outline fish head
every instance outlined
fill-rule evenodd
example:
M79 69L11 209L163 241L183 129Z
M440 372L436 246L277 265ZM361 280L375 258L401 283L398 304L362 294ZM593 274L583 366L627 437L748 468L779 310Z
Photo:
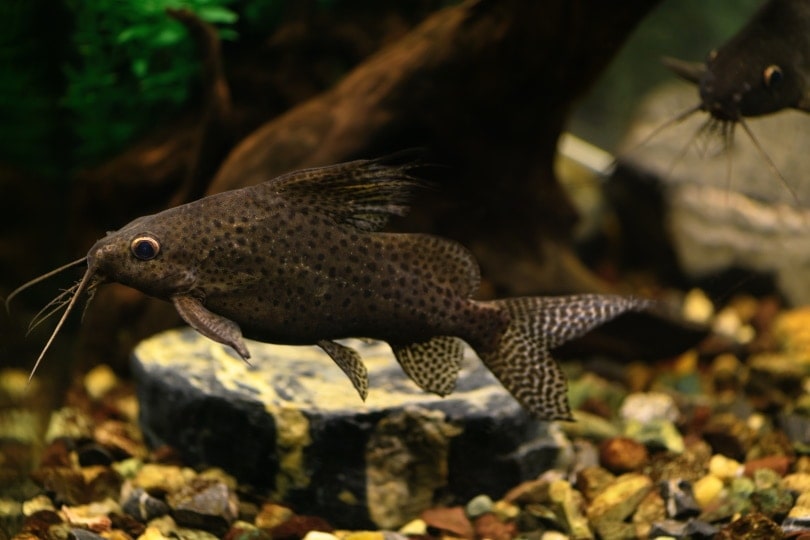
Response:
M187 252L188 247L186 242L178 242L175 235L169 234L164 224L150 216L137 219L118 230L110 232L91 247L87 255L88 272L101 282L116 282L136 289L148 295L167 300L173 295L187 292L194 288L195 282L194 262Z
M795 72L788 66L783 66L766 58L745 58L726 53L722 49L711 54L707 63L707 69L700 80L700 94L704 109L718 119L728 121L738 121L740 117L751 117L769 114L797 105L802 95L801 86L802 82Z

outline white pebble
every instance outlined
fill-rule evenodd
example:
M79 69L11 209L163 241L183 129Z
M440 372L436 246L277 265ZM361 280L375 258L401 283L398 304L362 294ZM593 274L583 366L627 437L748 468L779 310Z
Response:
M648 423L654 420L666 420L670 422L676 422L680 415L678 408L674 400L670 395L659 392L648 392L648 393L637 392L628 395L622 404L619 413L621 418L626 421L631 420L635 420L644 423Z

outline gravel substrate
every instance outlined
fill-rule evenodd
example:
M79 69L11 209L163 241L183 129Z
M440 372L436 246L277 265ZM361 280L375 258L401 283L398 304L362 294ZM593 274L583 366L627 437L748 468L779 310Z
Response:
M402 509L383 530L367 530L368 524L340 523L302 511L284 500L279 490L259 489L225 472L227 462L216 468L183 463L183 448L148 448L137 422L139 407L133 383L120 380L106 366L97 367L74 385L60 410L37 413L42 397L38 380L26 387L27 372L0 370L0 539L189 538L351 540L441 537L550 540L564 538L810 538L810 308L781 309L776 299L738 296L718 311L700 291L692 291L684 300L684 316L713 326L713 334L696 349L656 365L618 364L600 358L566 365L577 422L546 425L557 447L551 468L500 493L486 492L462 500L437 481L432 497L415 499L396 482L375 492L374 498L388 498ZM321 489L343 495L346 506L365 504L348 489L323 485ZM488 473L483 466L465 471L471 485ZM395 463L403 476L414 474L420 462ZM440 435L453 438L452 421Z

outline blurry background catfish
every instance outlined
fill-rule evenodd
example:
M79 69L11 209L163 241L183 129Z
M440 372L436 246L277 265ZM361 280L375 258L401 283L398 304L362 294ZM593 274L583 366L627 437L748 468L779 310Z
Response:
M726 149L733 143L735 127L739 124L745 132L777 178L798 202L795 192L779 171L747 123L746 118L771 114L790 108L810 113L810 3L805 0L769 0L758 10L744 27L723 45L709 52L705 63L693 63L673 58L664 58L665 65L684 79L698 86L699 102L653 132L650 137L672 124L678 122L699 111L707 112L710 116L695 136L719 134Z

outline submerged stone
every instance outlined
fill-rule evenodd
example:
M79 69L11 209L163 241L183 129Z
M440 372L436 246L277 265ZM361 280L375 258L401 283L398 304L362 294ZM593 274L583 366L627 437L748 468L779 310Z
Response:
M338 526L380 527L373 516L385 516L385 527L394 528L418 516L421 507L404 511L393 507L396 489L412 494L438 491L466 501L483 492L498 498L510 488L552 467L561 455L571 453L569 440L550 424L531 418L467 348L455 391L444 398L422 391L405 375L385 343L350 340L345 343L358 351L368 369L370 382L368 398L363 403L342 371L318 347L292 347L250 342L251 365L247 365L228 348L205 338L190 329L167 331L142 342L134 351L132 364L137 383L141 426L149 446L169 445L179 450L188 464L220 466L241 481L272 491L276 499L304 512L323 516ZM388 450L411 464L430 463L408 479L388 486L379 466ZM382 446L379 430L387 417L404 414L406 407L418 412L408 421L401 416L386 429ZM414 425L422 426L428 445L408 437Z

